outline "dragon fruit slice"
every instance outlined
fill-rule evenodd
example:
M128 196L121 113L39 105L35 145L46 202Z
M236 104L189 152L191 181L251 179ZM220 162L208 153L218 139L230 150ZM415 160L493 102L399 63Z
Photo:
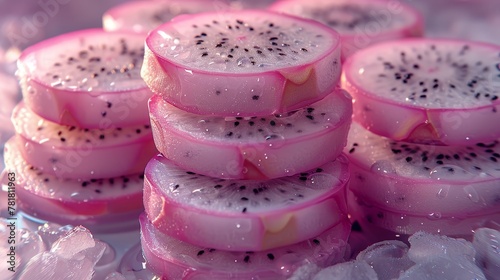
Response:
M346 61L342 81L343 86L354 98L354 119L372 132L396 140L421 143L449 145L473 145L479 142L489 142L500 138L500 127L491 120L499 119L500 103L500 47L482 43L437 39L408 39L397 41L381 43L358 52Z
M140 217L141 229L141 239L144 255L149 268L166 279L244 279L287 279L287 276L291 276L295 270L305 263L314 263L321 267L325 267L343 261L346 250L346 242L349 232L349 223L343 222L314 238L297 244L276 249L258 252L235 252L215 250L211 248L199 247L178 240L160 233L148 220L144 214Z
M183 241L200 246L233 251L259 251L288 245L303 241L318 235L347 217L345 198L345 186L349 178L347 159L341 155L336 161L328 163L312 170L288 177L264 181L238 180L227 180L203 176L180 168L162 156L157 156L146 166L144 197L145 208L149 219L158 230Z
M142 33L147 33L160 25L170 20L174 17L181 14L192 14L207 11L215 11L230 8L224 1L216 0L171 0L165 1L143 0L135 0L118 5L105 12L103 16L103 28L107 31L127 30Z
M16 139L12 138L5 145L4 155L6 167L5 172L16 172L16 195L19 208L27 214L37 218L63 224L82 225L94 231L101 232L111 231L116 232L137 227L137 217L143 210L142 198L143 182L143 175L139 174L103 179L62 179L40 171L24 161Z
M22 54L18 62L18 74L23 93L24 100L27 106L40 116L53 122L65 125L72 125L84 128L96 128L103 129L136 125L141 125L148 122L147 100L152 94L140 77L140 70L144 54L144 39L142 35L131 32L115 32L111 33L98 29L91 29L65 34L44 41L26 49Z
M493 217L499 218L500 208L499 200L500 196L500 142L497 140L491 143L479 143L474 146L455 147L414 144L394 141L371 133L357 124L353 124L345 150L351 162L351 174L350 189L356 197L362 201L361 205L366 205L375 207L364 212L374 214L376 207L392 213L380 214L380 219L392 215L392 219L386 218L379 222L409 234L422 229L423 225L415 222L410 231L409 220L416 220L418 216L430 226L426 230L452 231L451 226L443 226L447 223L456 224L463 220L463 226L457 227L452 234L471 234L471 230L481 223L472 221L475 216L483 224ZM403 219L404 215L412 218Z
M345 91L338 90L327 97L307 107L281 115L274 115L266 117L237 117L227 118L212 116L203 116L185 112L166 102L159 96L152 97L149 103L153 136L158 150L175 163L196 173L219 178L248 179L267 179L283 177L306 171L333 160L341 153L345 143L351 121L351 100Z
M339 80L341 68L340 59L340 37L335 31L317 22L265 11L257 11L245 10L180 16L152 31L147 38L144 62L141 75L152 91L163 96L165 100L184 110L198 114L225 116L264 116L296 109L308 105L332 92Z
M358 50L378 42L395 39L410 37L421 37L424 29L422 17L417 11L410 6L404 4L400 1L368 0L319 0L315 1L299 0L279 0L268 9L287 13L317 20L329 26L337 31L341 34L342 42L342 60L344 60Z
M45 173L53 175L57 177L78 179L83 178L93 179L114 177L126 174L142 173L149 159L157 153L154 143L149 124L124 128L98 129L84 129L73 126L64 126L42 119L27 108L24 103L20 103L13 112L13 122L19 136L20 148L23 158L29 163Z

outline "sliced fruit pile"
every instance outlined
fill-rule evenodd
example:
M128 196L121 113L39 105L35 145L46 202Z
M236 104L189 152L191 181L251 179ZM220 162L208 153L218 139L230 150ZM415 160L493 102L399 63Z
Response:
M474 230L500 220L500 129L497 123L500 118L500 46L465 41L436 39L408 39L381 43L357 52L345 62L342 84L353 96L354 122L345 151L351 161L352 177L350 184L350 213L366 227L371 224L397 234L412 234L420 230L450 235L471 237Z
M97 231L117 231L137 226L136 219L143 208L142 197L144 167L149 159L156 151L149 123L147 100L152 94L141 78L139 72L144 57L143 36L127 32L108 33L97 29L70 33L44 41L25 50L18 61L18 74L24 99L14 109L12 120L16 133L5 145L5 171L16 174L16 192L20 209L34 218L65 224L83 225Z
M155 144L161 154L151 159L146 168L144 190L145 215L141 217L141 238L144 255L151 269L166 279L285 279L303 264L310 263L325 267L343 260L350 228L347 216L346 189L349 178L348 162L342 151L346 143L352 115L352 102L349 95L337 87L340 77L340 37L335 31L316 22L266 11L230 11L223 13L207 13L177 17L153 30L146 39L146 53L141 75L155 94L149 101L150 117Z

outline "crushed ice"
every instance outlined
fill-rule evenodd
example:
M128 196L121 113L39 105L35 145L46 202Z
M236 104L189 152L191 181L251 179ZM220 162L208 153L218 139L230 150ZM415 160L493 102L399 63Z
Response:
M62 279L85 280L93 279L96 264L101 258L106 250L108 245L100 241L95 240L89 230L81 226L73 227L66 226L62 227L51 224L45 224L36 231L31 231L24 229L15 229L15 244L16 264L14 267L15 272L10 272L2 266L10 264L2 262L1 266L3 268L4 273L0 274L0 280L7 279L17 279L21 280L36 279ZM8 226L10 222L4 219L0 219L0 236L4 240L8 240L7 235L12 235ZM6 242L2 242L0 246L0 251L3 256L7 254L11 246Z
M409 244L394 240L382 241L371 245L359 253L354 260L334 265L320 270L316 267L309 264L299 268L290 279L301 280L343 279L358 280L439 280L443 279L468 280L472 279L479 280L490 280L499 279L500 271L500 231L488 228L481 228L476 230L472 242L459 238L454 238L422 232L417 232L408 239Z

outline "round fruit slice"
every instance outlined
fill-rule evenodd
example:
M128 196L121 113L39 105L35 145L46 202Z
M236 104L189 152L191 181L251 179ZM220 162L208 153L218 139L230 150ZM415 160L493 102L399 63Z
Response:
M346 151L351 163L351 174L350 189L356 196L368 201L384 209L398 213L419 216L444 218L449 217L462 217L484 215L500 212L499 200L500 196L500 142L480 143L474 146L457 147L411 144L395 141L372 134L357 124L353 124L351 130Z
M233 251L257 251L289 245L314 237L346 218L345 186L349 178L348 165L345 157L341 156L335 161L309 171L288 177L264 181L238 180L225 180L199 175L193 172L181 169L162 156L157 156L151 160L146 169L144 197L145 208L149 219L158 230L183 241L200 246Z
M422 36L424 28L421 15L413 8L404 4L400 1L368 0L321 0L317 1L297 0L283 0L275 3L268 9L272 10L309 18L319 21L329 26L341 34L342 42L342 60L344 60L358 50L378 42L394 39L410 37L418 37Z
M219 0L171 0L165 1L143 0L137 0L124 3L114 7L104 13L103 20L103 28L108 31L126 30L143 33L147 33L162 24L169 21L174 17L181 14L192 14L207 11L219 10L228 8L228 5Z
M167 103L159 96L152 97L149 103L153 135L158 150L176 164L197 173L218 178L249 179L269 179L292 175L308 170L333 160L341 153L345 144L351 120L352 105L350 97L344 91L338 90L327 97L307 107L281 115L272 115L268 117L239 117L227 118L212 116L204 116L185 112Z
M2 183L7 186L9 177L15 176L15 192L20 210L36 218L62 224L82 225L96 231L119 231L132 228L137 226L136 218L143 209L142 199L143 181L143 175L141 174L102 179L62 179L45 173L30 165L23 160L19 146L14 137L5 144L4 156L6 167L3 176Z
M340 59L340 37L335 31L317 22L265 11L253 11L245 10L180 16L152 31L146 40L145 62L140 73L152 91L163 96L165 100L184 110L199 114L226 116L264 116L296 109L312 103L322 98L331 92L339 81L341 68Z
M212 248L200 247L189 244L163 234L156 229L147 219L144 214L140 217L141 229L141 241L145 259L149 268L165 279L239 279L243 280L258 279L271 279L275 280L288 279L296 269L305 264L312 263L324 267L338 263L344 260L350 227L349 223L344 221L318 236L303 242L281 248L257 252L233 252L216 250Z
M140 74L144 53L144 36L131 32L115 32L109 33L99 29L92 29L70 33L49 39L28 48L21 55L18 62L18 72L24 100L29 108L42 117L56 123L67 125L72 125L84 128L95 128L104 129L112 127L122 127L134 125L141 125L148 122L147 100L152 94L141 78Z
M14 110L12 118L20 144L20 150L23 157L29 164L46 173L57 177L78 179L83 178L93 179L114 177L129 174L142 173L149 159L157 153L154 143L149 124L124 128L98 129L84 129L73 126L60 125L43 119L28 109L24 103L20 103Z
M430 212L426 215L419 213L413 214L406 212L399 212L393 209L389 209L383 205L379 205L367 199L355 196L351 192L348 196L349 213L351 218L360 222L362 228L368 232L376 238L382 239L407 239L409 235L422 231L438 234L471 239L475 231L480 228L492 226L492 222L500 220L500 211L498 210L485 214L466 214L459 212L455 214L449 214L445 216L438 212Z
M429 144L452 145L473 145L478 142L494 141L500 137L500 126L491 121L500 117L500 46L472 42L434 39L407 39L398 41L386 42L361 50L348 59L345 64L342 82L344 88L354 97L354 119L372 132L396 140Z

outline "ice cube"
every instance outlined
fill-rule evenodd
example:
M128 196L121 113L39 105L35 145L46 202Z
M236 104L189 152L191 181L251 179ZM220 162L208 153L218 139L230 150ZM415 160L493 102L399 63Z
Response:
M420 231L409 237L410 247L408 254L409 258L416 263L426 262L433 258L446 258L459 261L465 259L470 262L475 262L475 250L472 243L460 238L455 239L447 236L431 234Z
M312 263L308 263L298 268L288 280L309 280L313 278L321 269L321 268L316 265Z
M400 275L403 272L415 264L415 263L408 258L408 246L403 242L396 240L389 240L387 241L382 241L374 244L361 251L356 258L356 260L362 260L367 262L376 272L379 280L384 280L397 279Z
M80 260L86 257L90 258L95 264L101 256L105 249L105 247L101 245L96 248L96 243L93 238L89 230L81 226L78 226L68 232L68 234L58 239L53 245L50 251L51 252L61 257L68 259L76 259Z
M361 280L378 280L377 274L373 268L369 264L364 261L351 261L334 265L326 268L322 270L314 276L313 280L327 280L338 279Z
M399 280L441 280L445 279L464 280L486 280L486 279L480 268L465 259L463 259L459 262L446 257L438 256L428 261L419 263L410 268L402 274Z
M476 262L478 266L482 268L486 276L489 280L499 279L500 275L500 231L495 230L487 228L481 228L476 230L474 236L473 241L473 245L476 251Z
M55 223L46 223L43 225L38 227L37 233L41 236L47 247L47 248L51 248L54 243L60 238L68 233L68 232L74 227L69 225L63 226L59 225Z

